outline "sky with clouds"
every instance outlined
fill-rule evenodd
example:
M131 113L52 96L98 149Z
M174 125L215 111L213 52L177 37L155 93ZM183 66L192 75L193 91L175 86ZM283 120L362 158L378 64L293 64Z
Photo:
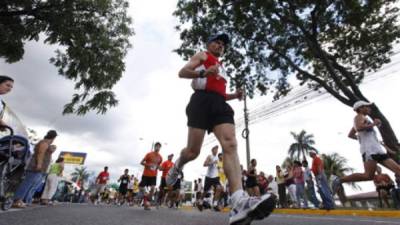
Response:
M60 133L55 142L59 151L67 151L88 152L86 166L92 171L99 172L103 166L108 165L113 179L122 174L124 168L129 168L135 176L141 174L142 168L139 164L144 155L149 151L154 141L160 141L163 145L161 152L164 158L171 153L177 155L186 143L187 133L185 108L192 92L189 80L179 79L176 72L186 63L172 51L180 45L179 35L173 28L178 22L172 15L177 1L136 0L131 2L129 13L134 21L135 35L131 38L133 46L125 60L126 70L122 78L113 90L119 99L119 105L109 110L106 115L98 115L91 113L83 117L71 115L62 116L63 105L69 101L74 91L72 82L58 75L55 67L49 63L49 58L54 55L55 46L44 45L40 42L28 42L25 46L25 54L22 61L12 64L7 64L0 58L0 74L7 74L15 79L14 90L3 98L29 128L34 128L42 137L48 129L55 129ZM349 165L359 171L363 170L358 143L347 138L347 134L352 125L353 111L333 98L323 97L283 114L251 125L251 156L258 159L259 169L269 174L274 173L275 165L280 164L286 156L289 145L293 142L290 131L299 132L303 129L315 135L316 147L322 153L337 152L348 159ZM399 94L400 77L396 74L400 68L396 65L382 71L385 75L365 83L360 87L369 99L377 104L390 121L395 131L400 130L400 118L397 114L398 104L395 97ZM197 160L189 164L185 169L185 178L194 179L204 174L206 169L202 167L203 161L210 152L211 145L206 145ZM254 98L248 102L250 111L271 100L268 96ZM245 164L245 142L240 136L241 130L237 130L241 163ZM242 117L243 102L231 101L237 118ZM374 190L372 182L366 182L361 185L366 192Z

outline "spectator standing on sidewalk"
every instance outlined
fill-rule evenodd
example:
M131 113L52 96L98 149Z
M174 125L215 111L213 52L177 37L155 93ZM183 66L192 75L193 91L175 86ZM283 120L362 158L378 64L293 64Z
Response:
M393 200L394 206L396 209L400 209L400 176L394 176L396 177L395 182L397 187L392 189L391 194Z
M248 169L247 176L246 185L246 189L249 195L252 196L260 196L260 192L259 187L257 181L257 171L256 169L257 163L256 159L252 159L250 162L250 165Z
M309 153L311 158L313 159L312 165L311 169L315 177L319 191L323 204L322 208L325 209L329 210L334 209L334 203L332 193L329 187L326 175L324 169L324 165L322 159L318 156L316 151L312 149Z
M301 200L303 200L303 204L303 208L308 208L308 203L307 198L305 192L305 186L304 175L300 161L294 161L294 166L293 170L294 182L296 186L296 195L297 207L300 208L302 207L301 204Z
M297 205L296 188L296 186L294 182L293 167L290 163L286 168L286 172L284 176L285 178L285 183L290 197L291 207L296 207Z
M18 188L14 196L14 202L13 207L18 208L25 208L26 206L23 200L25 199L26 203L30 204L32 200L33 195L36 189L43 179L43 175L47 170L48 163L50 162L48 156L50 150L51 152L51 145L56 137L57 136L57 132L51 129L46 135L43 140L39 141L39 143L35 146L33 155L27 168L25 178Z
M304 169L304 178L306 186L306 191L310 200L316 208L319 208L320 204L320 201L317 199L314 186L314 183L311 170L310 169L308 166L308 162L307 160L303 160L302 164Z
M276 168L276 180L278 187L279 203L281 208L287 208L286 188L285 182L284 173L279 165L277 165Z
M49 202L53 197L57 189L59 181L62 176L64 168L64 158L58 158L55 163L50 166L50 168L46 181L45 187L41 197L41 203L45 205L49 204Z

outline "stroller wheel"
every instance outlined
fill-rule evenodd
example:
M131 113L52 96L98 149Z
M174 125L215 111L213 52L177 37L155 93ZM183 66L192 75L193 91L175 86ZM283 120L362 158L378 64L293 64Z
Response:
M8 210L12 207L13 201L11 197L7 197L4 201L1 207L3 208L1 209L5 211Z

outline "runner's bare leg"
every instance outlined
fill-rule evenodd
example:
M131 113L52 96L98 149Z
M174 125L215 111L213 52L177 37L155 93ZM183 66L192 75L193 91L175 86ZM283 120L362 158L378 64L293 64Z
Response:
M222 124L215 126L213 131L215 135L222 147L223 153L223 161L224 171L226 174L230 187L230 192L233 193L238 190L242 189L241 172L240 164L237 151L237 144L235 130L235 125L226 123L227 124Z
M197 158L200 153L201 148L205 135L206 131L202 129L189 127L188 130L188 137L187 146L181 151L180 156L176 161L177 165L176 166L181 169L182 169L185 164Z

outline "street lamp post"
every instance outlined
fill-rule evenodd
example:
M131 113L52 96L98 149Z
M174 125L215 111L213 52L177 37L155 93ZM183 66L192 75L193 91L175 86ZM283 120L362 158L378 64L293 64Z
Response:
M242 132L242 136L245 140L246 138L246 155L247 169L249 168L250 164L250 145L249 132L250 134L249 125L249 120L247 104L247 95L246 88L244 88L244 116L245 128Z

